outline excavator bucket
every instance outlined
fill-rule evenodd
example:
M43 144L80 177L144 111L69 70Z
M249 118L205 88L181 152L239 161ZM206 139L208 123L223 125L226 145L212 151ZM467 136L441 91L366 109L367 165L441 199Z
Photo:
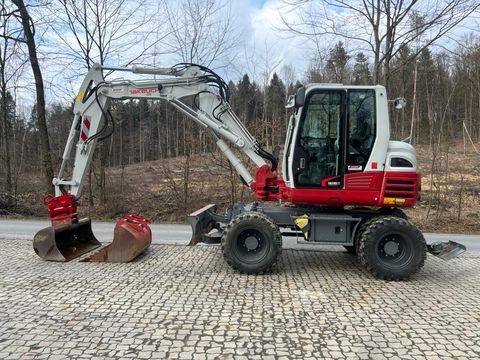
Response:
M152 239L152 235L148 220L134 215L126 215L117 222L114 231L114 238L111 244L103 248L94 254L82 260L86 262L128 262L133 260L143 252L150 246Z
M95 237L92 232L90 219L84 218L75 223L67 224L58 224L43 229L36 233L33 240L33 247L38 256L46 260L51 261L66 262L76 258L102 245Z

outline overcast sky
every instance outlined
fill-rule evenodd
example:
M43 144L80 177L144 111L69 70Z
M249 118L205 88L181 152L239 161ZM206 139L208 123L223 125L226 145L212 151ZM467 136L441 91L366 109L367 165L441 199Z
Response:
M236 48L232 50L230 55L231 61L225 66L218 62L212 65L227 81L232 80L237 82L245 72L254 80L260 83L264 81L266 76L272 76L274 71L280 74L283 66L291 65L296 69L295 78L302 78L311 55L308 45L303 40L286 32L279 31L281 24L279 9L282 5L280 0L231 0L226 2L231 8L234 31L238 40ZM79 68L71 65L60 56L55 55L51 48L56 48L60 41L52 31L45 31L40 42L42 51L44 55L42 66L49 102L56 101L68 101L76 93L86 71L83 63ZM159 56L155 59L155 66L168 67L182 60L173 53ZM28 92L23 92L18 95L27 103L29 98L34 98L33 85ZM122 66L122 60L117 59L113 53L106 63L112 66ZM128 56L141 52L141 44L133 44L128 50ZM62 35L71 38L71 45L75 47L75 39L67 30ZM153 65L152 60L148 60L141 65ZM165 25L164 31L168 31L168 25ZM155 7L157 3L150 3Z
M262 83L266 77L276 72L283 78L282 67L291 66L295 69L295 80L302 80L305 76L306 69L314 54L313 45L303 38L279 30L282 26L279 9L284 5L281 0L226 0L231 7L231 12L238 41L236 48L231 50L229 66L212 65L219 67L218 72L228 80L238 81L243 74L247 73L255 81ZM70 66L67 71L63 66L64 61L62 57L49 55L48 47L56 43L52 40L54 36L51 31L45 29L41 42L45 56L42 62L42 66L48 94L48 102L58 101L66 102L73 98L86 71L84 64ZM34 97L33 86L27 84L33 84L31 76L25 78L25 87L19 95L22 102L31 104ZM179 59L173 54L160 56L154 64L164 67L174 65ZM325 38L321 45L326 50L342 38ZM137 53L141 44L132 44L127 52L131 55ZM353 55L357 49L354 44L346 42L346 47ZM159 13L163 11L159 2L151 2L147 5L157 8ZM113 56L109 61L109 65L116 66L123 65ZM442 45L452 48L455 47L445 39ZM295 12L291 11L286 15L295 18ZM176 4L175 0L171 0L172 4ZM164 31L169 30L167 24Z
M305 40L294 36L286 32L279 30L282 26L279 10L282 5L281 0L236 0L232 2L233 9L238 15L237 21L243 24L244 32L243 36L245 43L245 61L243 64L243 71L248 73L259 81L262 76L261 72L267 67L271 70L279 71L283 65L290 65L294 67L297 73L297 77L301 77L312 55L309 45L305 43ZM256 68L250 63L257 62ZM248 6L244 5L248 2Z

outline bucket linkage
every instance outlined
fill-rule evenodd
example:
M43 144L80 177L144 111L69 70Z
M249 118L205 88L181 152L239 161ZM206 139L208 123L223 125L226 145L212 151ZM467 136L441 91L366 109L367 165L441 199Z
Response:
M101 246L101 244L92 232L90 218L83 218L79 219L77 211L78 200L74 195L67 194L55 197L49 194L44 200L48 207L52 225L41 230L35 234L33 241L33 247L38 256L45 260L51 261L66 262L79 257ZM134 259L149 247L152 236L147 219L134 215L126 215L116 222L113 242L102 249L98 252L83 260L84 261L128 262Z

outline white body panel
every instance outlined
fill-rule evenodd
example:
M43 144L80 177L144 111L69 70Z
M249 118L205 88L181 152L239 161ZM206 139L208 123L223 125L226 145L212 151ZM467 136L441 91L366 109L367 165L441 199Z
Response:
M390 127L387 96L385 87L376 85L374 88L376 92L376 109L377 113L376 120L377 118L376 129L376 139L371 154L364 171L384 171L387 150L390 137ZM378 165L376 169L371 165L376 162Z
M369 159L362 171L416 171L416 158L415 151L411 145L395 141L390 141L390 127L387 96L385 87L379 85L373 86L358 86L335 84L314 84L307 85L306 89L305 98L308 99L308 95L313 91L324 90L342 90L347 91L350 89L375 89L376 118L376 124L375 141ZM301 117L305 107L300 107L292 116L290 120L285 143L285 155L282 164L283 178L288 188L295 188L292 174L294 173L294 159L296 155L294 151L295 140L299 138L299 133L301 126ZM404 167L390 167L390 159L393 157L400 157L408 160L415 166L406 168ZM288 133L293 128L292 134Z
M230 146L234 146L242 151L259 167L266 164L264 157L260 156L261 148L231 109L229 104L220 96L213 92L210 86L212 77L207 78L203 70L196 66L191 66L179 71L172 68L108 68L95 64L90 70L83 82L75 103L74 110L75 115L62 159L62 164L58 175L53 181L56 197L67 192L78 197L81 194L86 175L88 171L96 144L98 139L92 138L105 124L105 117L111 100L142 99L163 100L168 102L197 123L210 131L220 149L230 161L245 183L250 184L254 181L253 177L232 150ZM103 78L102 69L118 71L127 71L137 73L165 75L176 77L158 80L122 80L107 81ZM66 164L71 158L74 147L75 153L71 179L65 179ZM181 100L188 97L195 97L197 105L192 108ZM88 134L81 134L88 129ZM84 123L87 118L88 127Z
M416 152L414 148L411 144L405 142L397 141L390 141L388 145L388 150L386 158L386 162L385 171L393 172L398 171L417 171L417 165ZM401 167L397 166L393 167L391 166L392 158L398 158L406 160L411 163L412 167Z

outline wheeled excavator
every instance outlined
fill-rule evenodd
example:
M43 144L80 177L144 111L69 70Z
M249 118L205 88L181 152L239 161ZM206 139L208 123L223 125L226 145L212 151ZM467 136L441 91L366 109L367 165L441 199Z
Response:
M402 281L415 273L424 263L427 251L447 260L465 251L465 246L452 242L427 244L421 232L407 217L401 209L414 206L420 198L421 175L418 171L415 149L407 142L390 140L389 103L400 109L404 103L401 98L389 101L384 86L358 86L316 83L301 87L288 99L287 106L291 111L281 165L275 155L263 149L235 114L229 104L229 89L224 80L213 71L201 65L183 63L167 68L133 66L128 68L110 67L96 64L88 71L75 100L73 120L58 174L53 180L56 194L45 197L52 225L39 231L34 237L33 244L36 253L45 260L66 261L83 256L82 261L129 262L149 247L152 237L148 219L130 214L121 218L115 226L113 242L89 257L87 253L101 245L92 232L90 219L78 216L77 207L97 143L109 137L114 130L114 120L108 109L112 100L143 99L165 101L209 132L219 149L228 159L244 183L255 193L256 201L250 204L234 204L223 214L216 213L216 206L211 204L187 216L192 228L191 246L198 243L220 243L224 257L229 265L241 273L254 274L267 272L274 266L282 248L282 235L297 236L297 241L314 244L341 245L357 256L360 263L377 278ZM242 151L253 163L256 171L252 175L236 152ZM147 79L134 75L111 79L113 73L143 74Z

